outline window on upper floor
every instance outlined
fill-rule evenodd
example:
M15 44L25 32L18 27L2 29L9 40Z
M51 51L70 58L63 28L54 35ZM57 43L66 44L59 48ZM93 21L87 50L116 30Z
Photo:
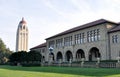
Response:
M85 33L78 33L80 34L75 34L74 39L75 37L75 44L80 44L85 43Z
M87 34L87 41L90 42L99 41L100 39L100 30L99 29L95 29L95 30L88 31Z
M91 35L90 37L90 31L88 31L87 34L87 41L90 42L92 41L90 41L91 37L90 39Z
M97 41L101 40L100 39L100 29L97 29Z
M71 46L73 42L72 41L72 36L68 36L64 38L64 46Z
M50 47L54 48L55 44L55 41L53 40L51 41L49 41L49 49Z
M56 48L59 48L63 46L62 43L63 45L63 38L59 39L57 39L56 42Z
M23 29L25 29L25 25L24 24Z
M118 35L113 35L112 38L112 43L118 43Z

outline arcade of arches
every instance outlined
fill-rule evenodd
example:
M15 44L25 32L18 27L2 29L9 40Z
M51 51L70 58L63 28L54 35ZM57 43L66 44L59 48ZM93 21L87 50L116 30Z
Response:
M92 48L88 51L88 59L90 61L95 61L98 59L96 58L101 58L101 55L98 48L94 47ZM64 56L61 51L57 52L56 57L56 61L60 61L59 60L63 61L63 59L66 61L70 61L70 58L72 61L73 57L73 54L69 49L65 54ZM86 58L87 58L87 57L85 57L85 53L84 50L80 49L78 49L75 54L75 60L77 61L81 61L82 58ZM53 52L52 54L53 58L53 60L55 60L55 56Z

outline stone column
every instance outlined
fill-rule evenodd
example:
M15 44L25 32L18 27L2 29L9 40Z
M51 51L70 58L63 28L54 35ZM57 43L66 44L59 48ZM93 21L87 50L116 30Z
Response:
M73 52L73 61L76 61L76 54L77 53Z

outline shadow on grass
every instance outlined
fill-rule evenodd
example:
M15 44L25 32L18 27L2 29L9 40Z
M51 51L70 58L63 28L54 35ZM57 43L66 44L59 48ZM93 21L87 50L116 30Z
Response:
M56 73L65 74L77 75L92 76L105 76L116 75L120 74L120 69L116 69L108 68L104 69L106 68L87 68L73 67L28 67L14 66L6 66L2 65L4 66L0 66L0 69L7 69L12 70L27 71L42 72Z

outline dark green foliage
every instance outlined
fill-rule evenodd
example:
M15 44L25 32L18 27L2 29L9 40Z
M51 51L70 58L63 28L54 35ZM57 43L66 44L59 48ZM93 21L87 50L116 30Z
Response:
M34 51L30 51L28 54L28 56L29 56L31 61L40 61L41 63L41 54L38 52Z
M19 52L16 52L10 55L12 56L9 57L11 63L12 62L17 62L18 63L19 62L20 63L24 61L26 61L27 52L23 51Z
M35 51L25 52L27 51L19 51L21 52L16 52L12 54L9 58L10 59L10 63L13 65L17 65L20 64L24 66L35 66L33 65L37 66L35 65L40 65L41 59L41 54L39 52Z
M12 53L12 50L11 52L9 48L6 48L6 46L0 37L0 64L3 64L7 62L9 57Z
M117 62L117 60L103 60L100 62Z

